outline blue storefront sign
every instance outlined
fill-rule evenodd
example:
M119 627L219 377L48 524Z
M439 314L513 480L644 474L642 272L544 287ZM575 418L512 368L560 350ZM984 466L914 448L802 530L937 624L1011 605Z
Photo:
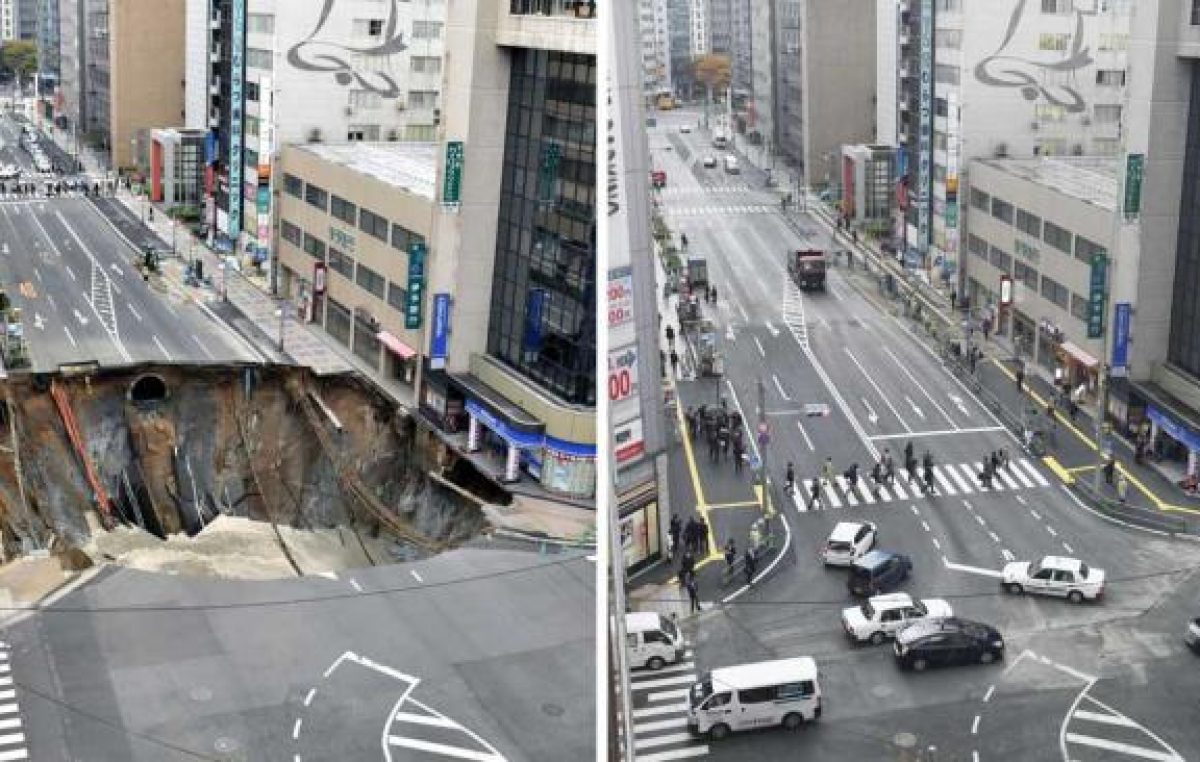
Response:
M207 167L217 162L217 155L219 148L218 134L216 130L211 130L205 135L204 149L205 163Z
M445 367L448 350L448 337L450 329L450 311L451 299L449 293L436 293L433 298L432 331L430 350L430 368L435 369L441 369Z
M1131 304L1127 302L1120 302L1115 304L1114 325L1114 332L1112 356L1112 367L1114 375L1123 375L1123 371L1128 366L1128 350L1131 314ZM1122 372L1118 374L1119 368Z
M1146 412L1147 418L1153 422L1164 432L1172 438L1188 447L1190 450L1200 452L1200 435L1170 418L1152 405L1148 405Z
M531 289L528 295L523 343L523 349L528 352L536 352L540 351L543 318L548 295L545 289Z
M426 248L424 242L412 242L409 247L408 288L406 299L405 322L406 329L418 329L421 324L421 308L423 300L423 291L425 283L424 272Z
M493 414L486 408L474 399L468 399L464 406L467 413L478 421L488 429L498 435L509 444L517 448L538 447L542 446L545 437L540 433L530 433L517 430Z

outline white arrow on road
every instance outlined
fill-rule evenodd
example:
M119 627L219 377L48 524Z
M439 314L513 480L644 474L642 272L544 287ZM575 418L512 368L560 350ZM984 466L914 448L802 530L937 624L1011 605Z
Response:
M88 322L88 319L84 317L78 309L74 309L73 312L75 317L80 324L86 326Z
M773 337L777 337L780 333L779 329L775 328L771 322L765 322L765 326L772 336Z
M922 411L913 401L910 397L906 396L905 398L908 403L910 407L917 416L923 419L925 417Z
M960 396L952 394L948 396L955 405L964 415L969 416L970 414L963 400Z
M736 340L736 338L732 324L728 324L726 329L725 336L726 340L732 341Z
M865 397L861 398L862 403L868 412L868 419L873 425L877 424L878 416Z
M35 317L34 324L36 328L40 330L44 329L44 319L39 313L35 313Z
M119 276L123 275L122 271L116 263L110 263L110 269Z

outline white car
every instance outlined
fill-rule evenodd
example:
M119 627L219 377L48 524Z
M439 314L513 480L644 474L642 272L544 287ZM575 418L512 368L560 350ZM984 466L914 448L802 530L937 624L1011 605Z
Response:
M873 548L877 541L877 526L870 522L839 522L834 528L818 555L826 565L851 566L854 562Z
M1004 567L1002 574L1002 587L1013 595L1027 592L1064 597L1075 603L1101 598L1104 592L1105 572L1100 569L1091 568L1078 559L1055 556L1047 556L1036 562L1011 562Z
M930 618L953 617L952 606L942 599L930 599L914 601L908 593L899 592L870 597L859 606L845 609L842 614L842 624L846 634L857 642L869 642L874 645L880 645L887 637L894 637L898 631L915 622Z
M1195 653L1200 653L1200 616L1190 621L1184 637L1185 642Z
M691 132L692 129L690 125L686 124L681 125L679 129L681 133L687 134Z
M715 168L717 165L717 161L715 157L711 155L706 155L703 159L703 166L707 168Z

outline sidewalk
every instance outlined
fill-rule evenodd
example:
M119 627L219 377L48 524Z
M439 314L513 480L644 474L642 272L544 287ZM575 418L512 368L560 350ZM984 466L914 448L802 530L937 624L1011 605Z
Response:
M875 240L861 234L856 243L848 232L837 228L835 214L827 205L810 195L807 199L807 213L830 229L838 245L856 252L856 260L868 267L872 279L892 276L894 298L921 304L922 311L938 322L942 337L961 335L961 326L968 316L961 311L950 309L948 285L932 285L924 278L904 269L894 257L881 251ZM974 379L1012 412L1029 406L1043 412L1054 395L1052 372L1024 360L1025 382L1022 392L1017 392L1013 348L1006 338L993 336L985 342L977 330L972 343L984 352ZM1150 462L1139 464L1133 461L1133 444L1115 431L1111 435L1117 470L1125 475L1129 483L1127 504L1184 518L1190 532L1200 532L1200 501L1193 506L1170 474ZM1056 441L1049 444L1047 454L1066 480L1091 479L1098 459L1094 441L1095 423L1100 411L1097 399L1081 400L1074 422L1061 412L1056 412L1057 428ZM1102 484L1101 496L1116 499L1115 488ZM1056 459L1062 459L1067 467L1059 466ZM747 154L747 160L762 157ZM793 216L805 213L794 209Z

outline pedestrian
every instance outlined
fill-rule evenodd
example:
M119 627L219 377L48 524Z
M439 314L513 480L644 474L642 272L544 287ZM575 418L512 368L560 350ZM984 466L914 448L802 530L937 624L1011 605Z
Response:
M977 348L972 347L970 352L968 354L968 365L970 373L974 374L976 370L977 360L978 359Z
M956 289L952 288L949 294L949 299L952 312L956 309L957 294Z
M934 485L933 460L931 453L927 450L923 456L924 482L924 491L931 494L936 492Z
M682 523L677 513L673 513L669 522L670 554L673 557L679 546L680 535L682 530Z
M1110 455L1106 460L1104 466L1102 468L1106 484L1112 486L1114 482L1115 461Z
M1015 375L1016 387L1019 393L1023 391L1023 387L1024 375L1025 375L1023 365L1017 368Z
M991 474L990 470L991 464L990 459L986 457L983 459L981 471L978 476L982 488L990 488Z
M811 510L817 503L823 503L820 489L821 485L821 479L815 477L812 481L809 500L807 504L807 509Z
M990 458L991 472L994 473L998 470L1000 463L1000 457L999 450L990 454Z
M744 552L744 565L746 582L748 585L753 583L754 578L757 568L757 560L751 548L747 548Z
M684 541L687 554L693 554L696 552L698 543L698 526L695 517L689 517L684 529Z
M788 462L785 474L785 491L789 494L793 494L795 491L795 474L793 462Z
M914 449L913 444L910 440L906 445L904 449L905 462L906 464L913 460L914 456Z
M1069 419L1073 423L1075 420L1078 410L1078 405L1075 399L1068 394L1067 399L1067 406Z
M916 459L909 455L906 460L906 470L908 474L908 482L911 486L916 480L916 475L917 463Z
M872 481L874 485L872 492L876 495L878 486L886 479L884 468L882 464L882 460L875 462L872 468L871 475Z
M697 518L697 544L700 551L701 555L707 556L709 552L709 528L707 522L703 516Z
M711 298L713 306L718 304L718 294L716 286L711 286Z
M852 250L846 250L847 264L847 269L852 270L854 266L854 255Z
M1007 448L1001 448L1000 452L1001 458L1001 463L1003 468L1007 471L1011 470L1009 454Z
M727 571L732 571L737 558L736 544L734 538L729 538L725 546L725 553L724 553L727 566Z
M985 342L990 339L990 334L992 326L990 317L986 317L983 321L981 326L984 337Z
M690 549L685 549L680 561L679 579L684 582L686 578L694 574L695 564L695 557L693 553Z
M668 324L665 329L665 333L667 342L669 347L673 349L674 345L675 335L674 329L672 325Z
M845 473L844 477L848 483L851 489L855 489L858 479L858 475L859 467L857 463L852 463Z
M678 376L679 355L672 346L669 354L669 358L673 376Z
M834 470L831 457L827 457L822 469L822 478L828 483L832 484L834 477Z
M680 239L681 237L681 242L683 250L688 248L688 240L686 234L681 234Z
M1126 503L1127 497L1128 481L1123 473L1118 473L1116 479L1116 487L1118 499L1121 503Z
M733 437L733 449L735 473L738 474L742 473L744 462L744 442L741 430L738 430Z
M720 444L717 431L715 428L710 427L708 437L709 453L711 462L718 462L720 458Z
M894 486L895 480L895 471L893 459L888 448L885 448L882 460L883 462L883 473L884 479L890 486Z
M690 606L689 612L700 612L701 609L696 578L694 574L690 575L685 583L685 588L689 596Z

